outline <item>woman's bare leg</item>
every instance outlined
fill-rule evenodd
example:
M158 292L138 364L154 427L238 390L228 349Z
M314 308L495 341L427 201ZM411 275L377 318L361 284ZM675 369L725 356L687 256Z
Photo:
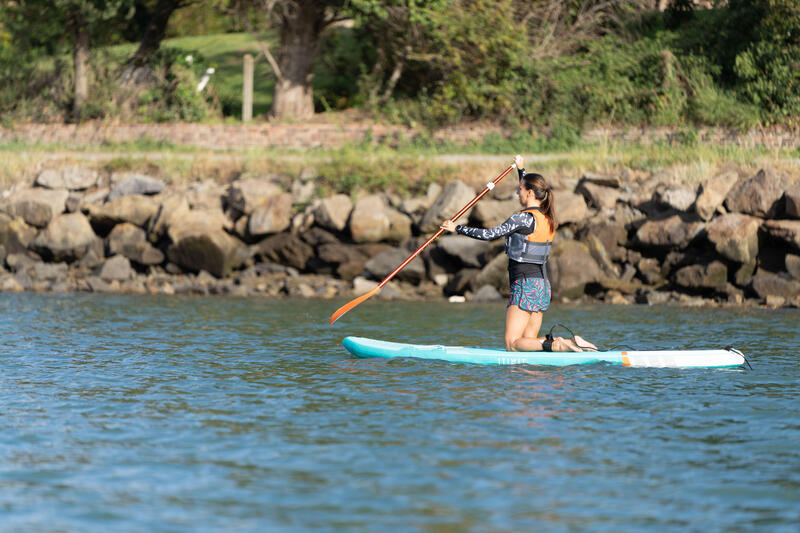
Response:
M528 338L524 336L532 320L535 320L533 316L537 314L522 310L516 305L512 305L507 308L505 327L505 338L506 350L511 351L539 351L542 349L541 340L537 338ZM541 322L541 313L537 313L540 315L538 319L540 326Z

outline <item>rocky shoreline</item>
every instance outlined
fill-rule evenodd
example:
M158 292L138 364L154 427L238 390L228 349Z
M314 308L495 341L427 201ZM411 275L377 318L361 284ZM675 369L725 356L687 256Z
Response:
M425 196L404 198L392 193L319 196L317 171L309 167L297 175L244 175L226 185L209 181L175 186L148 175L118 172L107 173L77 166L49 168L39 173L32 184L18 184L1 193L0 203L0 292L111 292L142 294L216 294L242 296L321 298L352 297L370 290L479 191L462 181L430 186ZM730 164L702 183L689 186L668 172L591 175L552 179L560 225L548 268L555 302L598 301L618 304L745 305L800 308L800 175L787 175L766 167L753 174ZM455 301L498 301L508 294L507 261L501 241L488 243L457 235L443 235L379 292L379 297L393 299L451 298ZM500 223L518 208L513 175L478 203L459 223L488 227Z

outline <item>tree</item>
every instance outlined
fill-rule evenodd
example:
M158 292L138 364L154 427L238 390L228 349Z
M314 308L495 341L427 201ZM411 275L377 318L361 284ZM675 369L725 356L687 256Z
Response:
M51 43L69 42L72 49L74 75L73 118L80 121L84 105L88 97L88 81L90 50L93 43L101 43L107 40L117 28L114 23L131 18L133 11L133 0L20 0L16 2L8 2L5 7L6 23L9 29L14 35L17 46L38 47L49 48L49 52L57 52L57 46Z
M312 67L317 54L321 34L328 28L346 18L346 0L234 0L230 7L243 21L254 35L265 28L257 26L260 15L279 31L279 45L277 59L272 53L268 45L260 40L260 46L274 73L276 80L270 116L277 118L306 119L314 115L312 79Z

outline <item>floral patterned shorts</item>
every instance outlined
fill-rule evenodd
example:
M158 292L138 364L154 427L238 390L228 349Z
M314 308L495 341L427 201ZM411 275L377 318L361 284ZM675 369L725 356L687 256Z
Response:
M514 281L511 285L511 293L509 299L508 306L516 305L521 309L530 312L543 312L547 310L549 306L551 298L551 288L549 280L542 278L521 278Z

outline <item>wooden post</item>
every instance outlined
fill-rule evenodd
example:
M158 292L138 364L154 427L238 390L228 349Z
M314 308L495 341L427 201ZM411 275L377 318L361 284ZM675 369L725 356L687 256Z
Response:
M254 59L251 54L244 54L243 71L243 89L242 112L242 121L245 122L252 121L253 96Z

